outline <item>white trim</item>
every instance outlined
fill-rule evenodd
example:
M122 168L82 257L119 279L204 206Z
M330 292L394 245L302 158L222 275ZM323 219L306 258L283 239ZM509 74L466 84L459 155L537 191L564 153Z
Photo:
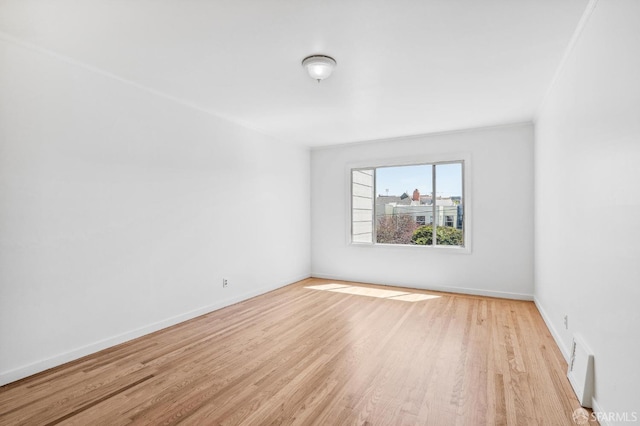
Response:
M16 37L0 30L0 40L28 50L37 52L41 54L49 56L71 65L76 66L88 71L119 82L150 94L176 103L180 105L214 117L259 134L281 144L291 145L303 148L310 149L309 145L302 146L289 140L281 139L271 134L266 130L258 127L248 122L239 120L229 115L202 107L198 103L169 94L149 86L128 79L111 72L62 54L50 49Z
M606 411L601 408L594 397L591 398L592 405L592 409L594 413L605 413ZM601 426L614 426L609 422L608 422L606 418L602 418L601 421L599 418L599 422Z
M471 253L470 249L466 246L428 245L397 244L379 243L366 243L350 242L349 246L367 248L378 250L434 250L440 253L461 254L467 255Z
M12 370L0 373L0 386L13 382L94 353L180 323L217 310L302 280L311 277L306 274L291 279L265 286L234 296L225 299L212 304L147 325L133 330L92 343Z
M517 300L532 301L533 295L529 294L480 289L431 285L419 286L408 284L404 284L398 281L389 281L381 280L374 283L362 280L352 276L342 276L312 272L310 277L332 280L371 284L374 285L382 285L394 287L411 288L419 290L424 290L451 293L470 295L493 297L498 298Z
M435 152L430 154L418 155L410 155L395 157L388 157L376 159L352 162L346 164L347 173L352 169L362 169L386 167L419 165L441 163L465 161L465 167L471 160L471 151L454 151L452 152Z
M565 50L558 66L547 89L544 94L542 99L534 113L533 121L536 122L541 112L548 101L551 94L564 70L567 61L574 49L580 36L593 12L597 4L598 0L590 0L587 5Z
M532 126L533 120L509 122L508 123L488 125L484 126L470 127L459 129L446 130L392 137L375 139L361 140L331 144L317 145L313 145L309 147L312 152L322 150L338 149L380 143L399 142L450 135L451 134L468 133L482 131L489 131L497 129L525 126Z
M565 344L559 333L555 327L549 316L545 310L542 306L538 298L534 296L533 300L535 305L548 328L552 336L560 350L567 363L569 363L570 359L570 353L569 349Z
M462 177L464 214L464 247L456 247L456 252L468 254L472 253L472 225L473 217L472 208L473 204L472 171L472 154L468 151L456 151L413 156L406 156L351 162L345 163L345 200L347 225L345 228L346 246L369 247L377 247L382 246L394 249L401 247L409 247L422 250L452 250L448 246L420 246L385 244L379 244L374 241L370 243L352 243L351 229L352 225L352 210L351 206L352 200L352 169L374 169L382 167L403 166L457 162L461 161L463 165ZM374 221L373 225L375 230L375 200L377 196L374 180Z

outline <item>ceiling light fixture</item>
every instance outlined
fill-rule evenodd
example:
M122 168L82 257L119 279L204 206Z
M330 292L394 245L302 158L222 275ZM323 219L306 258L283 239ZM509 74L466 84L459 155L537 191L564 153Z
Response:
M319 82L324 79L328 78L331 74L337 63L333 58L325 55L312 55L305 58L302 62L302 66L306 68L311 78L315 79Z

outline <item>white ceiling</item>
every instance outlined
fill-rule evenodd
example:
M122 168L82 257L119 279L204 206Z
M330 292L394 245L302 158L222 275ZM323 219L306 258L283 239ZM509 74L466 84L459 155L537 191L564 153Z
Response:
M531 120L552 79L588 0L252 0L0 0L0 32L79 61L282 140L313 146L369 140ZM316 53L332 55L339 64L332 76L320 84L309 78L300 63L304 57Z

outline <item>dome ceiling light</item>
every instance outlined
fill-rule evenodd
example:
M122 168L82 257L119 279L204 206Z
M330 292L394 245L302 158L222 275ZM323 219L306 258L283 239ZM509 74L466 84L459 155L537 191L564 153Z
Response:
M302 62L302 66L306 68L311 78L315 79L319 82L324 79L328 78L330 76L337 64L337 63L332 57L324 55L312 55L305 58Z

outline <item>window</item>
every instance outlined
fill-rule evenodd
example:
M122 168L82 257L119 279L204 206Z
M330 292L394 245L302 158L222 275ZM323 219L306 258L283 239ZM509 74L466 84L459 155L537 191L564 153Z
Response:
M351 239L352 243L465 247L464 195L464 160L433 163L351 169Z
M445 226L448 227L453 227L454 225L454 216L450 215L447 215L445 219Z

